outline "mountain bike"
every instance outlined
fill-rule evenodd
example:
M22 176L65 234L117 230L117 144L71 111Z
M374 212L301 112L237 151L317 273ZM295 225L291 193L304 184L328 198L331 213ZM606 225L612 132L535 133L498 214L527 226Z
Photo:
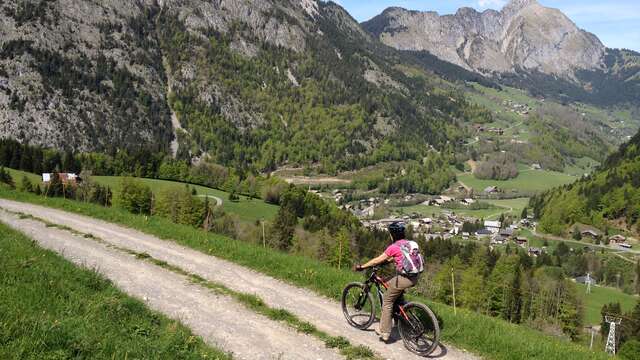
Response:
M393 318L405 346L410 351L421 356L426 356L432 353L439 345L440 330L438 321L432 310L424 304L413 302L406 302L403 295L394 303ZM373 324L376 314L376 309L372 292L374 288L379 302L379 308L381 312L383 297L382 288L388 289L388 284L378 275L379 267L373 267L364 284L359 282L350 283L344 288L341 301L343 313L348 323L358 329L365 330Z

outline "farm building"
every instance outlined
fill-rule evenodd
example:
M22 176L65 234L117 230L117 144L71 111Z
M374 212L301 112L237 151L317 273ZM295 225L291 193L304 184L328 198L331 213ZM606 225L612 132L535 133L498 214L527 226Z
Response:
M484 189L484 192L488 194L497 193L498 191L498 187L496 186L489 186Z
M507 239L511 238L514 234L514 229L510 228L506 228L508 229L504 229L500 230L499 235Z
M492 233L490 230L486 229L480 229L476 231L475 235L479 238L487 237L493 234Z
M501 225L502 225L500 221L491 221L487 220L484 222L484 226L493 233L497 233L500 231Z
M582 237L589 237L594 239L600 236L601 234L599 231L591 229L584 229L586 230L582 230L581 233Z
M79 178L78 177L75 173L58 173L58 175L63 184L76 184ZM46 184L50 182L54 174L55 173L43 173L42 176L42 181Z
M626 243L626 237L622 236L624 235L617 234L610 237L609 238L609 242L613 244L621 244Z

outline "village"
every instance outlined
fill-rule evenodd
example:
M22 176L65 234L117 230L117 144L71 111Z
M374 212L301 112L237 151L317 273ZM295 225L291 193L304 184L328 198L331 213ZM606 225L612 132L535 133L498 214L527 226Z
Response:
M479 197L474 197L462 187L457 187L455 194L428 196L417 194L408 194L397 197L374 196L354 201L346 201L346 190L335 189L329 194L314 190L310 191L334 201L342 209L349 211L357 217L364 226L371 229L384 230L393 222L400 221L406 223L412 235L422 237L428 241L437 238L464 241L479 241L488 243L492 248L511 244L525 249L530 256L536 257L548 251L547 246L535 246L531 244L530 236L536 232L537 223L530 214L523 218L512 214L495 219L485 219L462 214L460 210L472 208L485 198L500 194L502 190L497 186L487 186ZM573 229L579 233L573 235L573 240L585 240L585 250L590 250L588 243L600 245L624 251L632 248L625 236L619 234L608 236L593 228L578 229ZM377 209L395 204L417 204L442 209L430 216L414 212L395 214L380 218Z

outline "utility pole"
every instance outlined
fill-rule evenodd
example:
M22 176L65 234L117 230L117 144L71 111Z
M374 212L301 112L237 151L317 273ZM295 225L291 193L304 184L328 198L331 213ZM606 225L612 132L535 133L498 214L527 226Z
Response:
M455 279L454 270L452 266L451 270L452 288L453 303L454 311L454 315L457 315L456 299L455 288Z
M587 273L586 285L587 285L586 293L589 294L591 293L591 282L590 273Z
M618 317L606 315L605 320L610 326L607 342L605 348L605 352L615 355L616 353L616 329L617 325L620 325L622 319Z
M263 248L266 248L266 244L265 231L265 221L263 218L261 222L262 226L262 232Z
M589 349L591 350L593 346L595 331L592 325L588 328L590 329L591 336Z
M342 268L341 267L342 249L342 239L339 239L339 250L338 265L338 269Z

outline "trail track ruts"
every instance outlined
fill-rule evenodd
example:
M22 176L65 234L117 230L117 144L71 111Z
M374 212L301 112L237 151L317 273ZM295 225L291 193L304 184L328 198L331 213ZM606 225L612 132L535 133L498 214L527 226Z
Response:
M343 336L348 339L355 345L365 345L386 359L425 359L407 352L400 339L388 345L380 342L372 331L361 331L350 327L345 321L339 303L305 289L304 290L238 265L135 230L88 217L35 205L0 199L0 207L11 211L29 214L57 224L64 225L83 233L90 233L116 246L129 249L139 253L147 253L154 258L160 260L211 281L221 283L235 291L257 295L271 307L286 309L300 318L313 324L319 329L335 336ZM449 347L443 347L432 355L439 359L477 359L475 355Z
M55 251L74 263L91 269L95 269L109 279L120 289L128 294L145 302L147 306L181 322L211 345L231 353L234 359L310 359L343 359L338 353L327 348L319 340L297 332L246 309L229 297L218 295L205 288L193 284L185 277L138 259L134 256L64 230L48 227L40 221L28 219L21 219L16 215L0 210L0 221L26 234L44 248Z

